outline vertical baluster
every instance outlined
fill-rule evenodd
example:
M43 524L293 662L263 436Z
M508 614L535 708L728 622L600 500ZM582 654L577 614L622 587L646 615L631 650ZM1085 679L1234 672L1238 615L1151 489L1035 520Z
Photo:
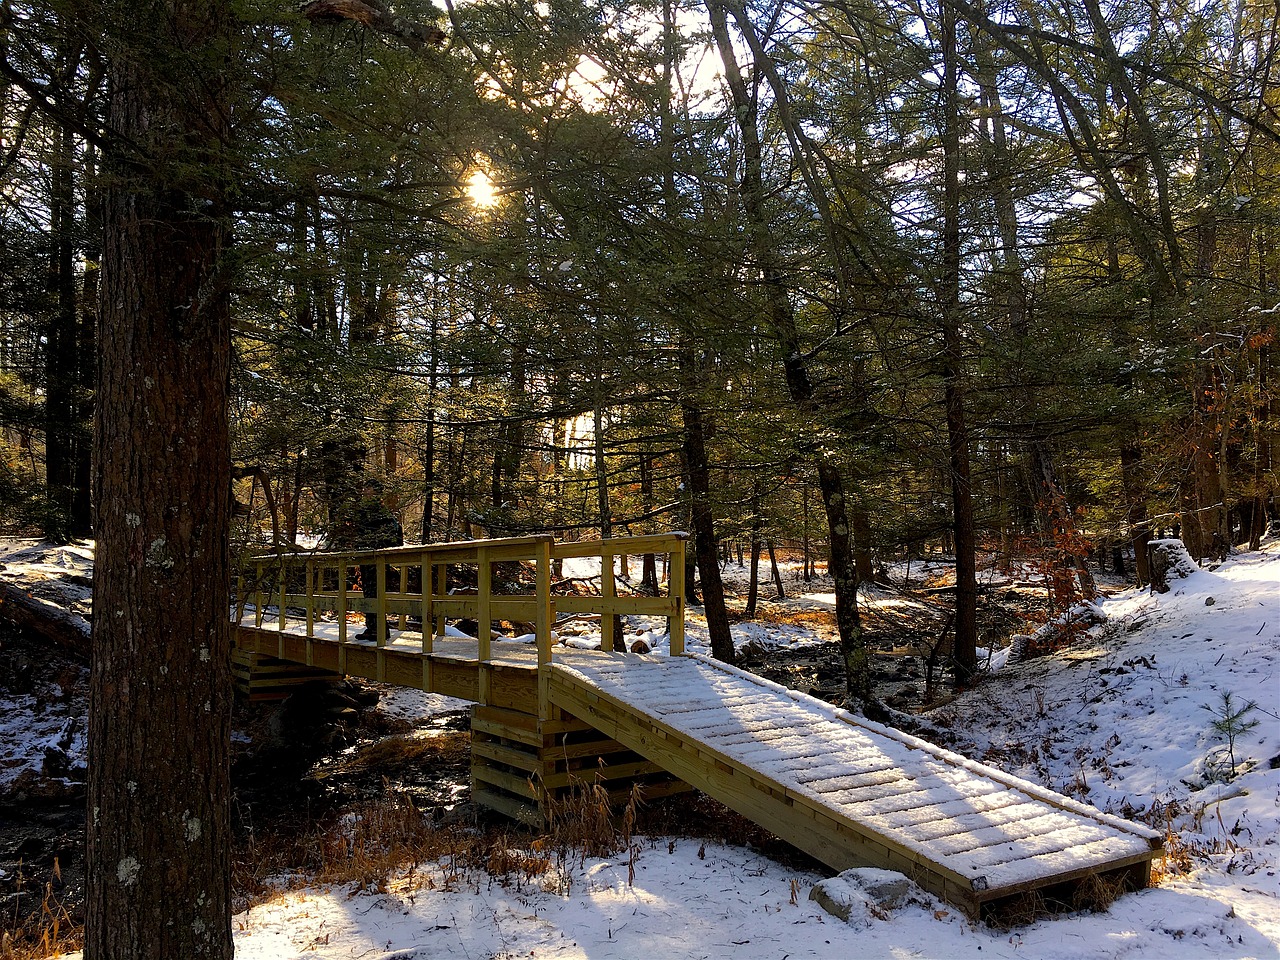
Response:
M617 608L615 602L616 593L614 577L614 557L612 541L602 541L601 566L601 590L602 594L601 615L601 648L606 651L613 651L615 644L615 624L614 615Z
M483 705L489 703L490 684L491 676L489 662L491 658L491 601L492 573L488 547L478 547L477 552L478 573L477 620L478 658L480 662L478 669L478 702Z
M683 655L685 651L685 624L684 619L685 599L684 595L685 573L685 542L682 538L674 544L670 554L668 585L668 596L675 601L673 611L669 619L669 653L673 656Z
M278 586L278 611L277 654L279 658L284 659L284 639L286 623L286 600L287 578L286 564L282 554L277 554L277 561L279 565Z
M427 655L433 652L434 642L434 599L435 571L430 553L423 553L421 560L421 630L422 652Z
M314 560L309 558L306 563L306 634L309 639L314 637L315 615L315 579L317 568Z
M478 552L478 564L477 631L479 646L479 660L488 661L491 657L491 605L492 573L488 547L479 547Z
M347 584L349 569L348 557L340 556L337 561L338 565L338 638L340 644L345 644L347 640L348 626L347 620L348 610L348 589ZM345 658L345 653L339 654Z
M536 570L536 602L535 627L539 667L550 664L552 657L552 647L551 626L554 621L550 591L551 551L551 539L542 539L535 544Z
M376 655L376 679L380 682L385 679L385 655L382 649L386 646L388 629L386 620L387 608L387 559L378 555L375 559L376 583L375 612L376 644L379 649Z
M374 562L375 572L376 595L374 601L375 629L376 643L379 648L386 645L387 634L386 613L386 597L387 575L386 560L378 556Z
M438 582L435 596L443 600L447 597L447 562L439 564L437 572ZM435 618L435 637L442 640L445 638L445 616L442 608L438 608Z
M255 620L255 627L259 629L262 627L264 620L264 613L262 587L265 574L263 562L258 561L255 565L254 594Z
M434 613L434 580L435 574L431 554L424 552L420 558L421 606L420 610L421 626L422 674L422 690L432 693L434 685L434 665L432 656L434 641L433 619Z

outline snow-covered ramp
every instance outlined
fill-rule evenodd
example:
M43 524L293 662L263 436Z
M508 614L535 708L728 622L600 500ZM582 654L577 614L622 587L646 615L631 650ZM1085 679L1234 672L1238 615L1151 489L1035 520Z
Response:
M702 656L645 658L621 654L552 665L549 694L552 702L837 870L865 864L897 870L973 916L985 905L1031 891L1105 875L1144 887L1163 838L1157 833L889 728L855 717L828 704Z

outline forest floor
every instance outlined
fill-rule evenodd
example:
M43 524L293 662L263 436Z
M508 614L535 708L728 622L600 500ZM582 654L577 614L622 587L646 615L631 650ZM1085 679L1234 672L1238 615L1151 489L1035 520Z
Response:
M1043 591L1031 573L986 570L981 625L992 641L987 673L976 689L952 699L940 674L929 684L926 652L945 633L949 568L941 562L889 568L889 586L868 588L863 599L869 634L887 653L877 659L877 687L895 723L975 758L1167 832L1167 858L1157 862L1158 885L1097 910L1026 916L1013 928L971 922L919 889L891 909L860 891L861 874L844 884L848 920L836 919L808 897L829 871L703 797L681 796L643 808L627 834L595 817L590 798L555 831L537 836L475 813L469 804L467 704L442 697L355 683L273 707L238 706L234 726L236 953L241 959L322 958L674 957L820 958L857 952L866 957L1280 957L1280 541L1179 580L1163 596L1109 584L1100 624L1058 653L1014 665L1002 663L1003 639L1043 619ZM0 626L0 958L41 955L40 938L71 946L82 894L85 670L61 654ZM829 586L821 577L806 584L784 569L788 600L762 600L755 618L733 625L738 654L747 668L819 697L838 701L842 686ZM86 605L89 550L10 542L0 546L0 575L74 609ZM731 563L725 572L740 611L746 572ZM689 645L705 650L705 625L691 608ZM663 651L649 624L632 624Z

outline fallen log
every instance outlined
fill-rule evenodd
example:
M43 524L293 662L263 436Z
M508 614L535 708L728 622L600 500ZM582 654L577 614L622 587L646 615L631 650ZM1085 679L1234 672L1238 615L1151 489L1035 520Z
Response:
M32 632L60 646L77 660L87 665L91 657L91 629L88 621L60 606L35 596L21 587L0 579L0 618L26 631Z

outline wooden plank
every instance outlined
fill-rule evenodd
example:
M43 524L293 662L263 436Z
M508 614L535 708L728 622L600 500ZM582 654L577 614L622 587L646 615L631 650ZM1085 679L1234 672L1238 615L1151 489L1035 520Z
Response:
M549 533L522 537L447 542L386 548L364 551L318 551L297 555L299 561L305 556L319 561L339 562L357 555L363 559L381 557L398 562L414 562L423 554L428 552L436 556L440 562L474 562L476 550L482 547L487 548L496 560L531 556L535 544L553 539ZM250 562L275 563L281 558L275 552L250 557Z
M429 692L442 694L476 702L478 696L478 667L460 662L446 659L442 660L437 657L434 661L433 670L433 688Z
M531 777L524 777L488 766L481 763L473 763L471 770L471 776L473 781L479 780L498 787L516 796L527 797L536 802L538 793L535 782L531 782Z
M687 535L671 533L620 538L612 538L606 541L555 542L552 548L553 559L583 558L600 556L605 544L617 554L626 553L634 555L649 553L670 553L679 548L687 538Z
M529 713L487 705L476 705L471 708L472 721L483 720L507 729L519 730L533 736L538 736L539 722L537 717Z
M634 753L631 748L613 739L601 734L602 739L573 744L553 744L544 748L541 755L550 764L571 764L580 765L581 760L608 764L606 759L620 753Z
M472 785L472 801L479 806L493 810L516 821L539 829L545 826L545 820L536 802L517 799L507 794Z
M473 715L471 722L471 727L473 734L484 734L520 743L537 748L544 746L544 737L536 731L528 731Z
M495 663L480 667L480 676L486 678L481 702L491 703L497 706L531 714L537 712L539 700L537 670Z
M649 759L630 763L599 766L590 766L577 770L543 774L542 782L547 789L557 789L579 783L588 785L598 781L608 781L622 779L630 779L638 776L665 772L663 767Z
M666 616L674 616L679 609L677 598L667 597L647 597L619 596L615 594L606 604L604 597L573 595L555 597L556 614L565 613L577 614L586 613L602 613L607 607L623 615Z
M497 762L526 771L530 774L543 774L546 765L536 754L530 753L493 741L473 737L472 745L473 765L477 759L481 758Z
M547 719L540 719L529 712L492 706L481 706L477 705L472 708L473 720L479 719L534 738L534 745L545 745L552 737L566 733L595 730L588 724L569 715Z

